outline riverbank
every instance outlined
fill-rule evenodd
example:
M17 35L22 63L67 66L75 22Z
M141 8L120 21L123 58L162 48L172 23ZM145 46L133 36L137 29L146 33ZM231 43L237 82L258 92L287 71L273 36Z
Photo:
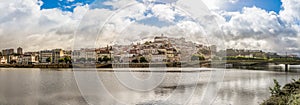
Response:
M72 68L72 64L0 64L0 68Z
M187 63L173 62L175 63L171 62L173 63L157 63L153 64L145 63L131 63L113 64L76 64L0 64L0 68L139 68L164 67L171 67L182 68L191 67L195 68L204 67L210 67L210 64L198 62Z
M78 68L109 68L107 69L114 68L155 68L157 67L162 68L160 67L166 68L164 67L171 68L219 68L234 69L253 70L267 70L284 71L284 66L280 65L264 63L265 64L256 64L242 63L244 64L236 63L232 64L220 63L200 62L168 62L166 63L124 63L112 64L108 63L100 64L88 64L84 63L66 64L30 64L26 65L22 64L0 64L0 68L51 68ZM297 69L300 67L293 68L293 66L292 66L288 68L291 69Z
M300 79L298 80L293 80L293 82L285 85L281 88L281 87L277 81L275 80L274 79L275 86L272 88L270 88L271 93L271 97L263 102L261 105L300 105Z

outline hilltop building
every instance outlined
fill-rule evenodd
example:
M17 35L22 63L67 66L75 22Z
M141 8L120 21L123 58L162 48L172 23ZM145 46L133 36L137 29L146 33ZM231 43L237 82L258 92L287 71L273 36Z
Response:
M196 54L203 55L208 59L210 59L211 53L211 48L213 48L213 50L216 50L216 46L211 47L200 45L202 44L197 44L190 41L187 41L183 38L169 38L163 35L154 37L153 41L147 41L143 43L132 44L128 46L122 45L115 45L113 49L114 53L113 55L114 61L115 62L142 62L144 61L140 61L143 56L148 62L153 62L151 63L158 62L174 62L187 61L191 61L192 54Z

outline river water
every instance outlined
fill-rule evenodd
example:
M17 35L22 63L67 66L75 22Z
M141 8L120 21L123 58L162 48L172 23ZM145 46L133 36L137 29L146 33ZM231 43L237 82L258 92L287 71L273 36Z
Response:
M292 81L292 79L300 79L300 72L284 72L266 71L244 70L239 70L229 69L223 72L217 72L223 74L218 77L212 76L213 71L195 72L137 72L131 73L135 76L133 77L142 80L146 80L153 76L162 80L149 80L154 81L159 81L158 85L149 81L145 84L130 80L122 81L122 75L129 74L125 72L113 72L87 71L83 70L77 71L71 71L71 69L44 69L22 68L0 68L0 105L17 105L21 104L32 105L85 105L89 104L110 105L122 104L127 105L169 105L188 104L197 105L202 103L209 102L214 105L256 105L269 97L269 87L273 87L273 79L277 79L281 85L283 85ZM98 75L96 79L92 76ZM124 83L127 81L132 81L129 83ZM156 86L152 88L151 86Z

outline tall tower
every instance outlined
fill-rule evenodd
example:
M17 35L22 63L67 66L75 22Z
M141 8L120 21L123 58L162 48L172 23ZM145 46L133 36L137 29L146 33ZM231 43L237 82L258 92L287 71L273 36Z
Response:
M18 49L17 47L17 54L23 55L21 54L23 54L23 50L20 46Z

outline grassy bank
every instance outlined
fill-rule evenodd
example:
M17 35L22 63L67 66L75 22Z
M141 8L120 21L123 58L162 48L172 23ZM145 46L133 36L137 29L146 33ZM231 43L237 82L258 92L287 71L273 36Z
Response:
M275 86L272 88L270 88L271 95L269 99L265 100L261 105L300 105L300 79L298 80L293 80L293 82L285 85L282 88L281 86L276 79L275 81L274 79Z

